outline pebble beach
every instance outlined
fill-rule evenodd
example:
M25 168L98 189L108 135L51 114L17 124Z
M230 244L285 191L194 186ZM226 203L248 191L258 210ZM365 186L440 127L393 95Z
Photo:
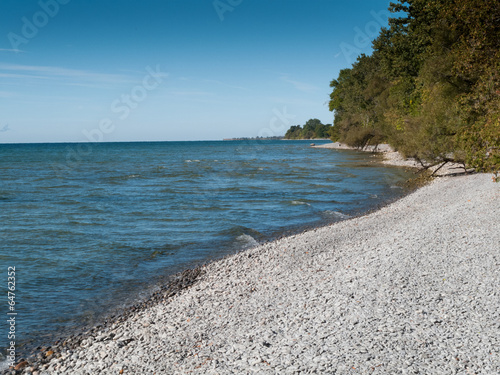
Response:
M403 198L372 213L270 242L177 275L150 297L87 331L65 338L51 346L40 347L30 358L20 360L4 374L11 374L267 374L500 374L500 251L500 184L493 182L491 174L454 175L453 168L442 168L449 177L440 177ZM387 164L415 167L414 161L402 159L398 153L383 145L380 149L367 151L381 152ZM318 148L343 149L342 145L328 144Z
M346 150L359 151L373 153L378 155L382 155L383 159L380 162L387 165L410 168L422 168L422 165L416 160L412 158L406 158L400 153L394 150L394 148L388 144L369 145L361 149L338 142L332 142L319 145L314 144L310 147L320 149ZM462 174L466 172L463 165L458 163L447 163L442 166L438 164L429 168L429 171L433 173L436 176L444 176L456 174ZM467 172L471 172L473 170L467 170Z
M70 349L64 347L55 353L49 348L49 360L24 364L18 373L51 374L309 374L500 374L500 265L500 185L492 181L491 175L476 174L464 176L440 178L396 202L367 215L277 240L209 264L198 270L196 280L173 296L161 295L152 303L121 320L94 330Z

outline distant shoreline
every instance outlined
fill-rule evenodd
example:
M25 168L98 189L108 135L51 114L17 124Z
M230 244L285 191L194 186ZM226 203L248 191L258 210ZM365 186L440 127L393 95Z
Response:
M281 136L278 136L274 137L248 137L228 138L223 138L222 141L244 141L246 140L257 141L277 140L281 140L284 138Z
M413 159L405 159L400 153L396 151L388 144L380 144L375 146L369 145L362 149L350 146L346 144L338 142L329 143L320 145L315 145L311 146L312 148L323 149L348 150L364 152L379 153L383 155L384 159L382 162L384 164L396 166L415 168L419 167L418 163Z
M386 165L401 167L422 169L422 165L414 159L403 157L399 152L394 150L389 144L381 144L374 146L368 146L362 149L354 147L338 142L334 142L330 143L310 146L311 148L322 149L345 150L349 150L363 152L369 152L382 155L383 159L379 162ZM466 172L461 164L455 163L448 163L438 170L439 166L429 168L429 172L436 172L435 176L441 177L443 176L464 174Z
M323 138L301 139L289 139L285 138L282 136L278 136L274 137L251 137L229 138L223 138L222 141L239 141L243 140L260 141L276 140L289 141L328 141L331 139L327 138Z

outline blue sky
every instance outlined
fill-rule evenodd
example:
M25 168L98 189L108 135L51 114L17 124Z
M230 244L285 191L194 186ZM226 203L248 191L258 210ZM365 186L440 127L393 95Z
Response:
M339 70L350 66L359 52L370 53L370 41L387 21L389 1L369 0L344 2L328 0L42 0L1 0L0 10L0 142L45 142L205 140L244 136L283 135L290 125L303 124L310 118L318 118L324 123L332 123L333 115L328 109L329 82L338 75Z

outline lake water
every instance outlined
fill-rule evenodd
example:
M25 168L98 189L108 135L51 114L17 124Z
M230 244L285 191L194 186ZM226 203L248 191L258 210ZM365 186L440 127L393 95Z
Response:
M191 266L241 250L289 231L296 231L308 226L317 226L365 212L405 193L397 184L410 176L403 169L372 164L372 155L358 152L309 148L309 141L208 141L190 142L0 145L0 256L3 290L7 291L7 266L16 268L16 342L20 348L48 341L54 333L84 324L91 324L104 313L147 295L163 277ZM8 310L7 297L0 304L0 312L5 319ZM1 334L0 348L7 348L7 334ZM1 332L8 332L8 323L3 319Z

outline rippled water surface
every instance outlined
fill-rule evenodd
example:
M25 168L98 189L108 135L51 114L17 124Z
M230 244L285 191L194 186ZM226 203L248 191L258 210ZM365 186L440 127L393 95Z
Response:
M101 313L126 304L130 299L145 295L164 276L201 262L243 249L287 231L336 221L373 208L404 193L397 185L409 176L403 169L373 165L370 154L310 148L307 141L223 141L217 142L107 143L89 145L67 144L0 145L0 257L5 287L8 266L16 267L17 344L39 343L57 330L93 321ZM1 314L7 316L7 300L1 303ZM3 333L0 337L0 347L6 348L7 338Z

